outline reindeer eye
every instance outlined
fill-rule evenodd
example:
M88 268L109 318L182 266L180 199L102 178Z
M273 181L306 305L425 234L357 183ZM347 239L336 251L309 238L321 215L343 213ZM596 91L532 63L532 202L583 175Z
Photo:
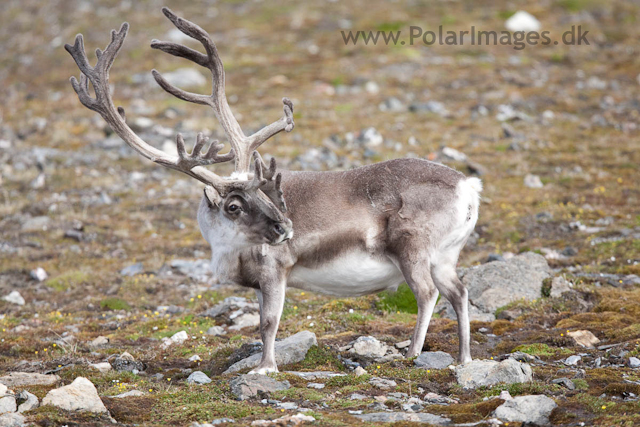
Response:
M236 212L240 210L241 209L238 205L234 204L232 204L228 206L228 211L231 212Z

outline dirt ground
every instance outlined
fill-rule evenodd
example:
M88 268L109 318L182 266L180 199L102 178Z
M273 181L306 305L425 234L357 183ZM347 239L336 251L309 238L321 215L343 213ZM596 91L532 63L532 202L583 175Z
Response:
M472 322L472 357L499 359L516 350L535 355L533 383L463 390L450 370L420 371L409 359L365 366L368 374L396 380L398 392L430 391L458 399L458 404L425 406L423 411L447 416L457 423L478 422L490 418L501 389L515 395L546 394L559 404L549 418L553 425L631 426L640 424L640 371L625 365L629 357L640 355L640 287L633 275L640 275L639 101L640 97L638 46L640 5L623 1L470 2L378 1L323 2L149 1L50 1L20 0L0 4L0 297L17 290L27 303L19 305L0 299L0 375L11 371L56 372L64 385L79 376L90 378L117 425L187 425L229 416L240 425L293 413L256 400L238 402L229 391L229 375L222 374L244 345L261 339L256 326L212 337L205 332L220 321L200 315L229 295L256 299L250 290L224 285L172 265L172 261L208 259L210 250L199 231L194 215L203 189L200 184L138 158L114 136L100 118L81 106L67 79L80 73L62 46L83 32L88 53L107 44L110 30L128 20L132 29L110 75L116 101L127 109L127 118L151 144L164 148L180 130L190 142L198 130L225 140L209 109L179 101L157 87L148 73L153 67L165 73L197 66L149 48L149 40L176 37L159 8L165 5L211 32L227 70L227 93L234 113L246 131L259 129L281 116L281 96L289 96L295 105L295 130L267 142L261 151L277 157L280 167L294 169L341 169L409 155L441 161L465 173L480 175L485 187L476 233L461 255L461 268L486 262L490 255L533 251L545 255L556 276L563 275L574 285L571 293L509 304L494 322ZM310 329L320 341L303 362L280 369L349 371L339 348L361 335L372 335L389 344L409 339L416 317L398 297L386 306L382 295L338 300L289 289L278 337ZM589 46L528 46L520 51L508 46L345 45L340 30L407 31L411 27L503 30L505 20L521 8L534 15L555 38L576 24L589 30ZM360 425L349 411L369 410L374 396L385 393L351 374L316 391L291 374L277 374L295 387L272 397L309 408L318 425ZM109 418L43 406L27 413L27 420L39 426L114 425ZM424 349L457 353L456 322L448 318L433 318ZM143 372L100 372L88 366L127 351L145 366ZM588 329L600 339L600 350L578 347L567 332ZM201 387L185 383L190 369L204 371L214 381ZM184 329L190 340L163 350L160 340ZM583 354L580 365L569 368L559 361L573 354ZM121 400L109 397L136 388L146 395ZM42 399L54 385L25 388ZM365 137L370 126L383 138L379 145ZM561 376L573 379L574 390L552 382ZM127 276L121 270L142 262L140 274ZM537 175L541 188L525 186L526 175ZM101 335L110 339L104 347L90 347L90 342ZM49 276L40 282L30 276L39 267ZM211 90L207 82L189 90L205 93ZM372 397L364 400L349 400L354 391ZM229 174L230 165L220 165L215 172Z

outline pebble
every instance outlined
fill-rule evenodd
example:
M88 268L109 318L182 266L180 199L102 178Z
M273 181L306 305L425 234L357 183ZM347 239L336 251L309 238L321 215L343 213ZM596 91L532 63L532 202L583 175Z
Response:
M200 371L196 371L192 373L191 373L187 379L187 383L192 384L198 384L200 385L205 384L213 382L212 381L206 374Z
M631 368L640 368L640 359L636 357L630 357L628 363Z
M25 305L25 300L22 296L18 291L14 290L7 295L3 297L3 301L4 300L10 303L22 306Z
M571 366L577 365L581 360L581 356L577 355L573 355L571 356L570 356L565 359L564 364Z
M539 176L531 174L527 174L524 179L524 185L529 188L543 188L544 186Z
M48 275L46 271L41 267L40 267L35 268L37 269L31 270L30 275L31 278L39 282L42 282L48 278Z
M223 327L219 326L213 326L209 328L208 328L206 332L207 335L217 336L224 335L225 333L225 331Z

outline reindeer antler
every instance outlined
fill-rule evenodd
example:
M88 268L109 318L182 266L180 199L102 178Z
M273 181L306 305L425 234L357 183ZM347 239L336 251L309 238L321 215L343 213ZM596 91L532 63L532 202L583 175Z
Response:
M80 82L74 77L70 78L71 83L81 102L84 106L100 114L111 127L131 148L152 161L172 169L180 171L199 180L205 184L213 186L220 194L225 194L234 182L220 177L201 166L230 161L235 157L234 150L220 156L219 151L224 147L214 140L205 155L201 154L202 149L209 140L201 133L197 134L195 147L190 155L186 153L182 136L178 133L177 140L178 156L172 156L148 144L136 135L126 123L125 114L123 107L115 107L110 94L109 79L109 71L124 42L130 25L124 22L119 31L112 30L111 41L104 51L97 49L96 54L98 60L94 68L90 65L84 49L83 38L81 34L77 35L73 46L66 44L65 48L71 55L81 71ZM91 82L95 93L95 99L89 93L89 82Z
M225 92L225 77L224 68L216 47L207 32L197 25L176 15L166 7L162 9L164 14L180 31L200 42L205 47L206 55L180 44L155 40L151 42L151 47L179 57L186 58L211 71L213 84L212 95L195 94L178 88L172 85L156 70L152 71L154 78L163 89L182 100L211 106L227 137L235 153L235 170L241 176L250 172L252 154L260 145L273 136L282 131L290 132L294 128L293 111L293 103L287 98L283 98L284 117L267 126L250 136L245 135L230 109Z

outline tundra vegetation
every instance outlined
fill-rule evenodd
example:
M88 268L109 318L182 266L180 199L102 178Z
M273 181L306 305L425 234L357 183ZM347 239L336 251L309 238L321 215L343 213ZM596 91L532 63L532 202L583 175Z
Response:
M395 392L422 399L419 412L440 415L458 423L488 420L502 401L497 396L506 389L513 397L544 393L558 404L548 417L553 425L637 425L640 421L640 370L631 363L640 353L640 251L638 110L637 5L626 2L559 1L541 5L521 5L555 35L578 22L589 29L590 46L530 46L520 51L504 46L344 46L340 29L408 31L409 26L504 29L505 21L517 11L512 3L499 1L480 7L472 3L298 2L167 2L180 16L191 17L213 35L226 65L228 101L248 132L258 130L282 113L278 101L284 93L295 103L295 131L274 137L268 149L283 170L342 170L387 159L414 156L440 161L469 175L479 174L485 185L476 233L462 253L458 267L486 266L489 258L537 251L552 269L536 297L507 302L471 322L472 358L501 360L515 351L532 366L533 382L463 389L450 369L418 369L410 358L384 361L357 357L346 348L360 336L373 336L390 347L411 337L417 310L409 290L357 298L336 299L297 290L288 290L278 336L282 339L308 329L318 340L302 361L283 366L273 378L292 387L239 402L228 383L238 374L222 374L230 365L259 350L253 291L215 282L205 268L210 249L198 230L195 211L203 186L139 158L92 113L80 106L67 78L77 70L62 46L81 31L87 47L106 46L108 32L127 20L133 28L111 74L117 102L125 107L128 122L158 149L172 147L176 129L192 142L200 131L226 142L211 112L168 96L154 82L149 70L158 68L177 85L202 94L210 90L207 78L192 65L150 49L151 36L182 43L153 2L42 2L26 0L3 2L0 60L0 298L0 340L0 377L11 372L50 372L61 377L55 384L8 386L17 393L26 389L42 402L47 393L84 376L93 383L109 414L66 410L48 404L23 413L34 425L113 425L110 416L120 425L184 425L232 417L238 425L295 414L305 407L318 425L355 425L357 411L370 412L385 398L387 408L403 413L407 398L390 399ZM423 350L458 355L457 324L441 309L441 317L432 319ZM601 341L592 348L579 347L572 334L587 329ZM348 375L307 380L286 371L330 371ZM211 310L231 296L248 299L215 317ZM213 381L200 385L186 379L199 370ZM430 392L453 399L434 403L423 399ZM112 397L133 389L145 394L122 399ZM553 289L557 276L569 282L562 292ZM111 368L104 373L90 365L107 361ZM215 173L231 173L232 165L219 165ZM361 364L366 373L356 377L353 362ZM187 339L167 340L184 330Z

